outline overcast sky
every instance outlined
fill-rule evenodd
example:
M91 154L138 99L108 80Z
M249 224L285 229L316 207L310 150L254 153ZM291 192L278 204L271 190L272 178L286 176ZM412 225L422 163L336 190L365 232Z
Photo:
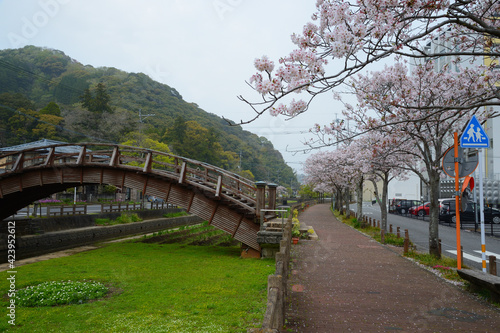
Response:
M113 67L129 72L141 72L176 89L186 101L196 103L204 110L236 121L252 119L253 113L250 107L237 99L238 94L255 101L260 97L244 83L256 72L253 66L254 59L265 54L277 63L279 58L288 54L294 47L290 40L290 35L295 32L300 33L315 11L315 0L81 0L0 0L0 49L16 48L31 45L58 49L85 65ZM313 103L309 112L290 121L267 115L243 128L256 134L268 138L283 155L286 162L300 173L301 165L308 155L286 152L304 148L301 142L308 137L306 132L316 123L325 124L340 116L341 106L328 95Z

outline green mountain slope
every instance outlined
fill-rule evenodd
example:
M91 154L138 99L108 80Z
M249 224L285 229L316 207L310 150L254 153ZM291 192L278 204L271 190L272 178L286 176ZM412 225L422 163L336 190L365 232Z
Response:
M214 164L259 180L288 183L296 180L293 170L285 164L282 156L267 139L243 130L240 126L229 126L222 118L206 112L193 103L186 102L175 88L155 81L141 73L129 73L113 68L97 68L82 64L60 51L32 46L19 49L0 50L0 146L8 146L45 138L74 142L90 141L127 142L140 143L150 139L167 144L173 153ZM109 103L112 111L99 114L88 110L82 106L80 98L87 88L93 95L99 83L103 84L110 98Z

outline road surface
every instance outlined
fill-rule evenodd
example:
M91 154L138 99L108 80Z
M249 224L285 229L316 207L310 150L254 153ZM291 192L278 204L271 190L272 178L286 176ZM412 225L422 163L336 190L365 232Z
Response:
M416 245L418 251L423 252L428 252L428 246L429 224L428 219L424 220L392 214L388 214L388 226L392 224L394 234L399 225L402 234L404 234L404 230L408 229L411 242ZM461 230L461 244L463 248L464 256L464 265L482 270L481 238L480 232L476 232L465 230ZM456 246L456 230L454 226L439 225L439 236L442 246L442 254L452 258L456 258L457 247ZM486 259L488 263L488 255L494 255L497 259L497 266L500 266L500 238L486 235ZM380 206L369 203L363 203L363 215L377 220L381 219ZM356 205L351 205L351 210L356 211ZM486 234L488 232L490 225L486 223Z

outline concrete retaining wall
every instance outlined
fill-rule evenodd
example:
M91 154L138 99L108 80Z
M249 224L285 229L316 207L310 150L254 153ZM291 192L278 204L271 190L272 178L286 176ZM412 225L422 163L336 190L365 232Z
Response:
M38 235L16 236L16 260L41 255L47 253L90 244L101 241L139 234L158 231L179 226L195 224L203 222L202 219L196 216L185 216L173 218L163 218L125 224L106 226L97 226L51 232ZM0 247L0 263L5 263L7 260L7 235L2 233Z
M114 220L123 214L137 214L141 219L145 220L162 218L164 214L171 213L176 213L184 210L180 208L164 208L166 209L129 211L83 215L64 216L45 218L39 218L19 219L15 220L16 224L16 236L23 236L37 233L58 231L72 229L83 228L95 226L96 219L107 219ZM7 221L5 220L0 222L0 233L7 233Z

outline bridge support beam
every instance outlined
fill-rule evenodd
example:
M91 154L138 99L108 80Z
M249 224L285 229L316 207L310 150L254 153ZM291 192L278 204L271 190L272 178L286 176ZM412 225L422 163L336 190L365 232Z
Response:
M247 245L242 243L241 246L241 258L245 259L246 258L261 258L261 252L258 251Z

